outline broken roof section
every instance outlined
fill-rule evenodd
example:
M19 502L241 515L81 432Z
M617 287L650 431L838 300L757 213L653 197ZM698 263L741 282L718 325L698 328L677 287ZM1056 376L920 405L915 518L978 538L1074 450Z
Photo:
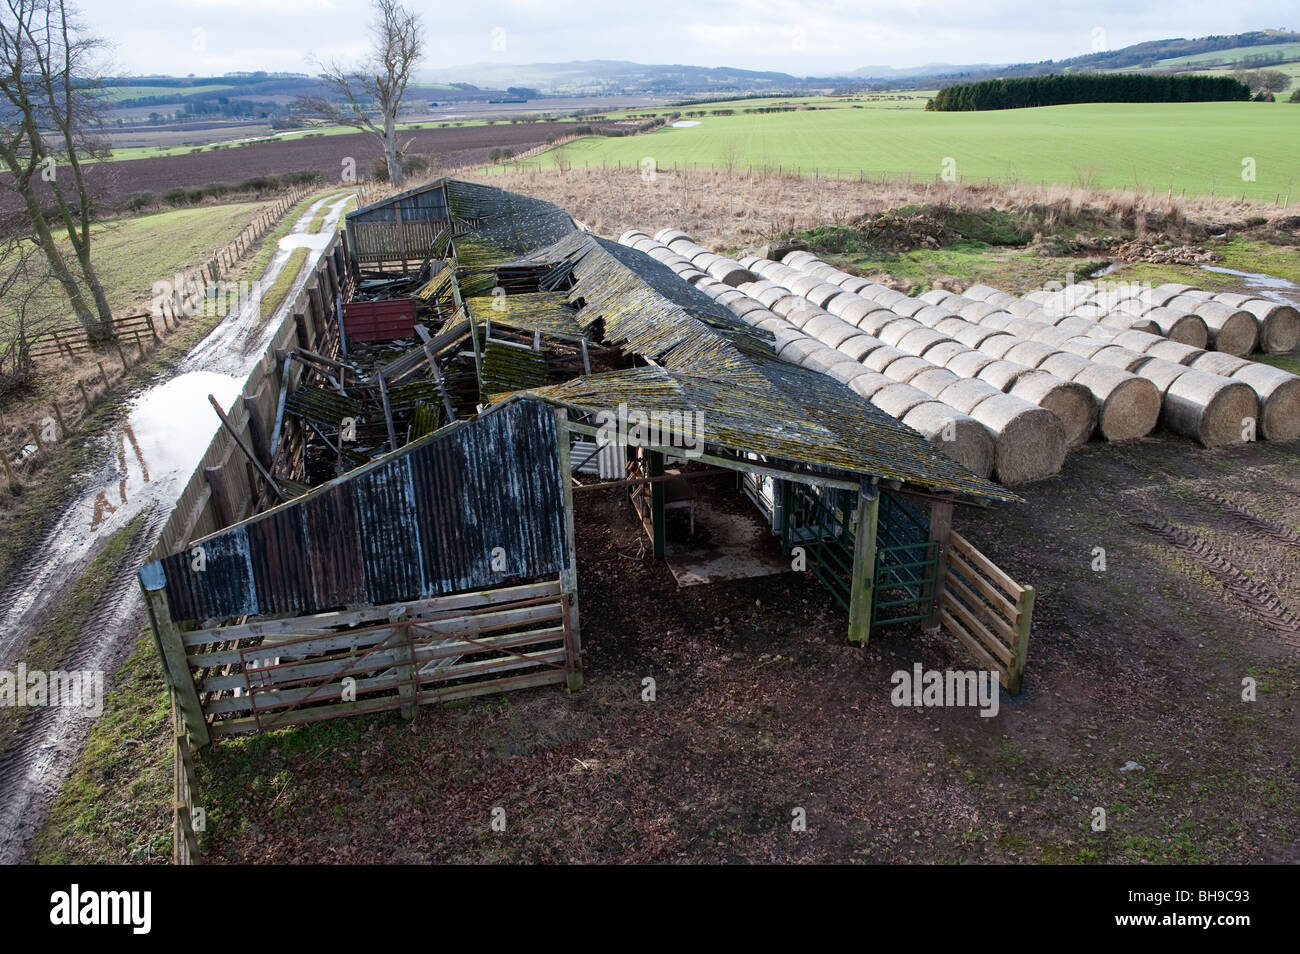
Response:
M648 413L703 412L706 441L739 453L775 458L793 466L897 482L927 491L959 495L972 500L1020 500L1015 494L973 474L935 448L918 433L884 413L843 384L823 374L776 360L769 333L753 328L648 255L577 229L569 215L550 203L487 186L443 179L352 213L348 224L398 220L425 208L449 232L452 256L462 275L529 265L572 272L568 300L576 306L575 325L589 336L648 362L651 366L576 378L567 382L496 397L497 404L525 396L586 413L617 409L620 402Z

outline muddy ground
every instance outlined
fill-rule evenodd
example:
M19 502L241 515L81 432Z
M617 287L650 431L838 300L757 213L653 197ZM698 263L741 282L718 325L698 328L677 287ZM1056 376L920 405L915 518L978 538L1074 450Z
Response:
M911 709L892 706L890 673L913 666L974 668L951 639L908 626L878 630L866 650L846 644L846 616L814 579L797 573L678 590L667 568L648 557L636 519L616 490L579 495L576 519L587 687L573 695L546 689L422 710L410 725L389 714L221 744L202 758L200 796L209 811L204 857L211 862L1300 862L1300 722L1296 712L1300 651L1300 507L1300 448L1260 443L1211 452L1176 437L1158 437L1123 446L1095 443L1071 456L1062 475L1024 489L1026 504L958 512L956 528L1039 596L1023 693L985 719L974 709ZM656 679L656 701L641 700L644 677ZM1143 521L1170 525L1195 539L1145 528ZM490 829L496 807L506 809L506 832ZM807 831L791 831L796 808L806 811ZM1241 700L1246 677L1256 680L1256 701ZM1091 829L1097 807L1106 812L1106 831Z

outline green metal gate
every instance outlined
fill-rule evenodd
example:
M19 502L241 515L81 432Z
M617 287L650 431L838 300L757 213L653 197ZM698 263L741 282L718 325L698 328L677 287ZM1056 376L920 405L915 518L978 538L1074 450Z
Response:
M872 625L888 625L923 619L931 614L936 593L933 584L938 554L938 543L930 540L926 517L886 491L881 493L875 566L872 582ZM840 606L848 611L852 602L851 584L856 528L852 525L858 494L829 488L814 488L791 482L782 482L784 520L781 525L782 550L788 557L796 547L802 547L807 567L830 592Z

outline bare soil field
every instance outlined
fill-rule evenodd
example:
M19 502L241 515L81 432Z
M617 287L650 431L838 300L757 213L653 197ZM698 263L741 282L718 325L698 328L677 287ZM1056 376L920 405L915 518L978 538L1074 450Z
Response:
M1296 718L1300 652L1300 529L1292 503L1300 489L1300 449L1264 443L1209 453L1175 437L1126 445L1094 444L1073 457L1064 474L1025 489L1026 504L958 514L956 528L1014 576L1040 588L1024 692L986 719L973 708L895 708L890 698L894 670L972 666L950 638L904 627L877 630L865 651L845 643L846 618L816 581L800 573L678 589L667 568L647 555L635 517L617 490L582 496L576 513L587 686L573 696L546 690L421 710L413 723L382 715L221 744L202 756L200 792L209 812L203 857L210 862L1294 862L1300 859L1300 722ZM506 831L491 830L492 809L505 809ZM643 678L656 679L656 701L643 701ZM1257 681L1257 701L1242 701L1247 676ZM791 830L796 808L806 811L807 831ZM1092 830L1097 807L1106 810L1106 830ZM1094 570L1097 546L1105 549L1106 570Z
M318 171L326 185L339 182L345 158L354 158L357 178L365 178L382 157L377 141L366 132L257 143L192 154L101 163L87 168L87 178L105 206L114 206L133 194L150 193L160 195L174 188L199 188L212 183L236 184L256 177L304 171ZM405 152L434 158L445 168L484 162L495 147L519 152L543 144L549 136L562 137L582 123L503 123L487 126L411 130L404 141ZM0 193L0 212L12 212L22 207L18 195L7 190Z

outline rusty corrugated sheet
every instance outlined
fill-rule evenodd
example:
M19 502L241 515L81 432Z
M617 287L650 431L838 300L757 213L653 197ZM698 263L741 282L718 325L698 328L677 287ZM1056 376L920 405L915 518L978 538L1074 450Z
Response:
M344 329L349 340L368 342L384 342L402 338L413 337L416 318L416 300L409 298L348 302L344 304L343 315Z
M560 573L566 550L563 490L557 451L557 432L551 408L541 401L521 401L481 419L445 429L290 502L200 542L205 568L196 570L190 550L160 560L173 619L186 620L322 611L362 603L380 604L502 585L510 579L528 579ZM496 547L505 565L493 566Z

